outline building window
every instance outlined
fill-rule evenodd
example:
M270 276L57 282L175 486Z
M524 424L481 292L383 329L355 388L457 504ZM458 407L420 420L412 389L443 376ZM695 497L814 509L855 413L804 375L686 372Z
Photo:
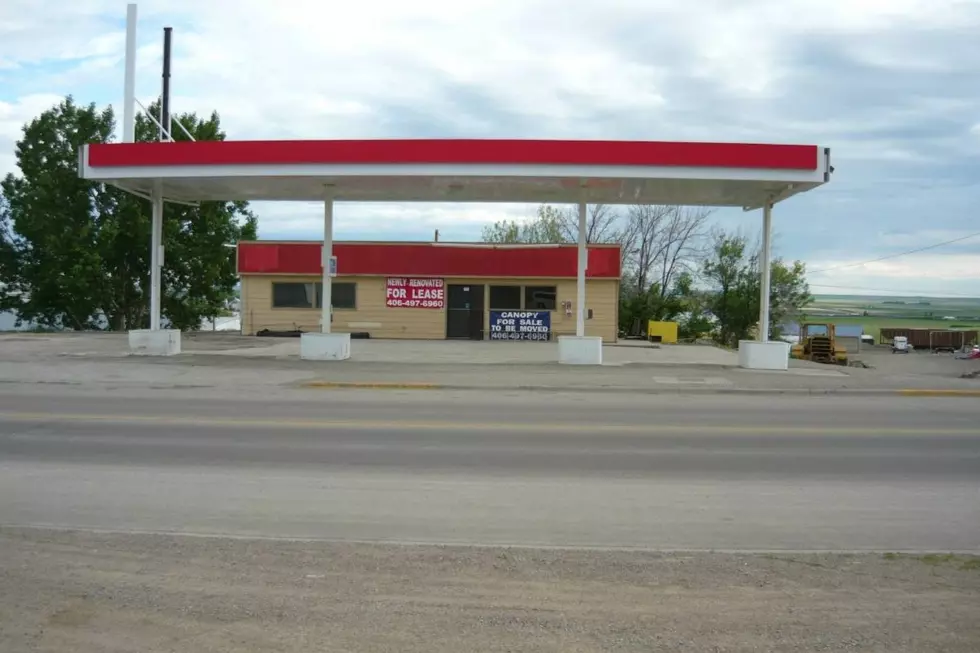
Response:
M519 310L522 308L521 303L521 286L490 286L489 293L489 306L490 310Z
M334 309L356 309L356 283L350 282L337 282L335 281L331 283L331 307ZM316 301L317 308L322 306L322 284L317 282L316 287L317 298Z
M272 282L272 306L275 308L304 308L309 309L314 308L314 284L310 283L296 283Z
M524 288L525 294L525 302L524 309L530 311L541 311L545 310L549 311L556 310L557 304L557 297L556 286L528 286Z

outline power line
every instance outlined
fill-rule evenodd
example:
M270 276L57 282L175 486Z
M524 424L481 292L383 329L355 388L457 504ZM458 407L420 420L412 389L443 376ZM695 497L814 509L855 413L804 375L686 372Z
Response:
M932 295L930 291L915 290L904 288L888 288L890 289L862 287L833 285L814 283L809 283L811 287L840 289L847 290L863 290L880 292L901 293L899 296L909 297L914 296L932 297L935 298L952 297L974 299L979 298L975 295L969 295L958 293L946 292L942 295Z
M965 236L915 249L899 253L893 254L862 262L847 264L832 267L813 271L808 271L808 274L815 274L859 266L912 254L933 249L965 240L980 236L980 232L976 232Z

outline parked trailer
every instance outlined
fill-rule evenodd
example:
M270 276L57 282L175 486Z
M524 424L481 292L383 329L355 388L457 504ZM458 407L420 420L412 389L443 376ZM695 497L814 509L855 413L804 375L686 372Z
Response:
M923 328L881 328L880 333L880 339L882 343L893 341L896 336L907 338L910 345L917 350L952 351L961 349L965 346L978 342L978 330L939 330Z
M978 331L939 330L928 331L929 344L929 348L934 351L947 351L951 352L964 349L969 345L977 342Z

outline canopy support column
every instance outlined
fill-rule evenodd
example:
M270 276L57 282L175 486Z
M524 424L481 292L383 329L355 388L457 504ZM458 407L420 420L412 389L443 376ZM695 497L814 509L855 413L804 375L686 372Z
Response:
M588 262L587 233L587 202L581 201L578 205L578 236L576 290L576 336L559 336L559 362L566 364L602 364L602 337L589 337L585 335L588 310L586 303L586 277Z
M161 330L161 288L162 258L162 235L163 201L162 192L158 181L154 186L151 196L151 251L150 274L150 331Z
M763 208L763 227L760 260L760 305L759 324L757 336L757 340L764 343L769 341L770 303L771 269L771 232L772 202L767 200Z
M324 202L324 232L321 259L322 268L320 301L321 321L319 332L301 334L301 358L308 360L344 360L350 358L350 333L332 333L332 280L331 265L333 241L333 220L334 200L332 192L326 192Z
M181 350L180 330L162 328L162 271L165 253L162 241L164 202L162 182L158 179L153 185L150 196L151 208L151 243L149 297L149 328L129 331L129 345L131 353L143 355L164 356L179 354Z
M583 202L578 205L578 235L576 305L577 306L576 337L585 337L586 301L586 289L585 285L587 262L587 245L586 241L587 231L587 205Z
M331 333L332 321L332 289L330 271L330 261L332 256L333 236L333 199L328 197L324 203L324 237L322 251L322 283L321 316L321 333L326 334Z
M763 206L763 226L759 261L760 283L760 309L756 340L740 340L738 350L739 366L747 369L788 370L789 343L779 340L769 341L770 303L771 271L771 247L773 198L768 198Z

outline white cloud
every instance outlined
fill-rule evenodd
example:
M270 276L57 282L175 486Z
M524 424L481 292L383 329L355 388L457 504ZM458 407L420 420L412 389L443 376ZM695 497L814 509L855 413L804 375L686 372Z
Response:
M952 296L980 296L980 279L977 274L980 269L980 252L967 253L923 253L901 258L842 268L860 261L849 260L810 260L808 269L828 271L807 275L813 292L819 294L874 294Z
M402 238L426 240L433 238L434 230L439 229L442 240L473 240L483 226L501 220L528 220L536 213L537 207L523 204L441 204L415 203L403 205L387 204L336 203L334 213L334 225L337 238L343 240L371 238L370 234L376 234L375 238L384 239L386 234L398 233ZM319 238L323 233L323 208L321 204L308 202L284 202L280 203L264 203L260 216L260 238Z
M905 258L866 263L858 266L843 269L828 270L840 266L853 265L854 261L812 261L810 267L823 270L826 265L828 272L813 275L815 280L818 276L820 282L854 282L858 277L862 278L943 281L951 281L976 279L980 264L980 253L966 253L950 254L919 254Z
M18 98L17 102L6 102L0 99L0 178L15 169L16 165L14 149L16 141L20 138L24 124L52 105L62 100L62 96L51 94L37 94Z

